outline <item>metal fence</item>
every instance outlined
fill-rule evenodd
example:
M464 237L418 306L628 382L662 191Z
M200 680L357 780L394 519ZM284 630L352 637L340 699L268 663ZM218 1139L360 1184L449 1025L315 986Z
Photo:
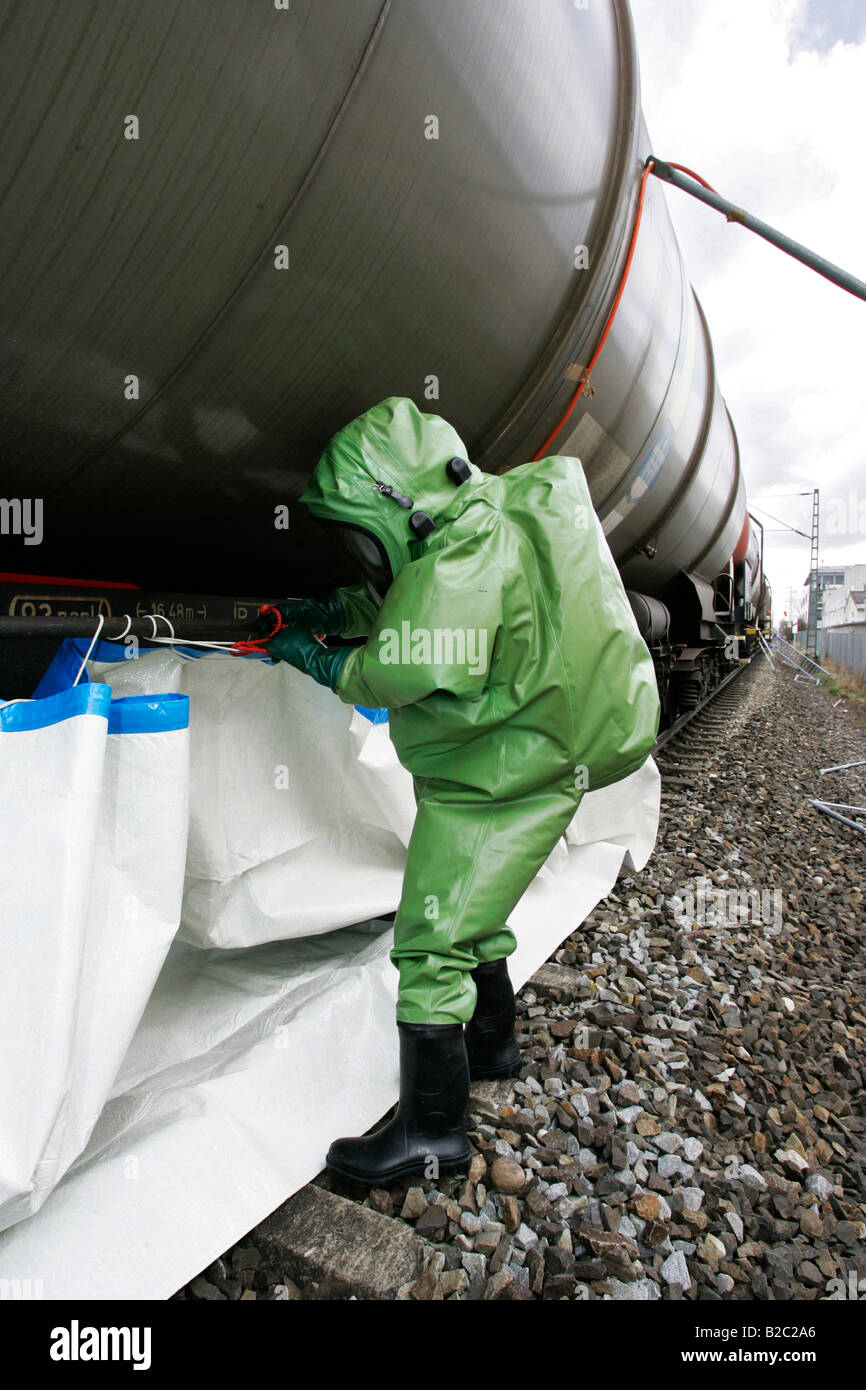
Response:
M866 675L866 625L860 630L839 631L832 628L818 630L818 658L827 657L838 665Z

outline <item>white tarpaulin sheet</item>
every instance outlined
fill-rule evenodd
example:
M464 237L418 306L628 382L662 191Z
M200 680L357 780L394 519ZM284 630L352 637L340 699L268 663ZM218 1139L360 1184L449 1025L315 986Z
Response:
M410 776L398 764L384 724L374 723L289 667L216 655L191 661L168 649L130 661L90 663L91 684L47 699L0 708L3 953L0 1016L0 1204L0 1278L37 1281L45 1298L166 1298L319 1171L334 1136L365 1131L394 1103L397 1094L396 971L389 961L392 927L376 917L396 908L414 808ZM659 776L651 760L633 777L585 797L574 821L510 919L520 945L508 964L520 985L612 888L622 865L640 869L651 854L658 825Z

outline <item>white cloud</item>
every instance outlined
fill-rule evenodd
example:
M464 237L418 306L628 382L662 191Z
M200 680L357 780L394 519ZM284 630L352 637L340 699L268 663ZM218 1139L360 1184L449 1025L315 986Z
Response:
M833 42L835 35L861 32L846 13L821 0L687 0L632 0L640 63L644 110L655 154L695 169L732 201L866 281L866 184L862 159L863 95L866 90L866 42ZM824 516L853 490L860 499L866 497L864 428L866 305L718 214L671 187L666 195L688 272L705 310L713 340L720 383L737 430L749 495L801 529L809 531L812 499L779 497L819 486ZM766 566L778 600L801 584L809 566L808 543L787 533L767 532ZM866 562L866 535L832 536L823 528L821 563Z

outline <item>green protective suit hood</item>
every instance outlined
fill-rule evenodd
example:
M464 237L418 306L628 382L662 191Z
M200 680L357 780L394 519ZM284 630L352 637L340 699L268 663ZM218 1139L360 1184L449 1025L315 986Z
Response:
M379 541L387 554L392 577L423 552L411 529L410 518L416 511L424 511L438 522L456 502L456 487L449 479L444 466L453 456L466 460L465 446L456 431L441 417L422 415L411 400L392 397L349 424L330 441L301 500L318 520L338 522L366 531ZM413 498L414 508L404 508L381 492L376 484L390 486L399 495ZM472 470L479 479L485 476L477 469Z
M643 764L656 739L659 711L654 669L594 510L579 460L556 456L518 467L502 477L488 475L469 463L464 443L447 421L421 413L410 399L390 398L355 420L331 439L301 500L322 521L358 528L384 550L393 580L379 603L362 584L338 590L346 617L344 636L366 636L366 643L350 652L337 679L336 692L346 702L387 708L396 754L413 776L418 809L395 927L394 961L401 973L396 1017L403 1022L451 1023L471 1018L476 990L469 973L477 964L511 954L517 944L506 920L573 817L584 793L623 778ZM435 523L427 535L416 535L409 520L422 511ZM469 466L453 471L465 481L453 481L447 466L453 458Z

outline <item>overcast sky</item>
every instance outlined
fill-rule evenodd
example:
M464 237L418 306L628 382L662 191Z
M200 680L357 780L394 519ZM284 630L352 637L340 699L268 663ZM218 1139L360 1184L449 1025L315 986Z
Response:
M655 154L695 169L729 199L866 281L866 174L862 150L866 125L866 0L630 0L638 39L644 110ZM774 590L774 618L788 607L788 586L799 588L809 569L809 542L776 530L765 510L809 533L812 498L782 495L821 488L821 564L866 563L866 302L860 301L676 189L665 190L689 276L704 306L713 340L721 388L737 429L750 503L767 528L765 565Z

